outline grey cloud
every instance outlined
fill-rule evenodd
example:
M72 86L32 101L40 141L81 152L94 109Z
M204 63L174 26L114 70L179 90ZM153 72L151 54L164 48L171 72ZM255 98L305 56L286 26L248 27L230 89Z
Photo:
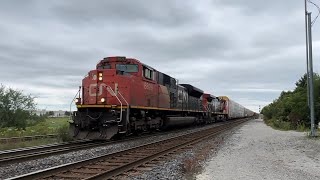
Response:
M207 58L213 55L218 57L222 55L224 49L228 49L232 47L229 38L223 34L205 34L197 33L195 34L191 34L187 36L174 38L169 40L165 39L161 39L153 38L149 36L144 36L141 34L135 36L133 40L127 43L128 50L134 53L139 54L146 54L146 61L154 61L154 59L158 59L160 63L172 61L185 61L190 59L201 58Z
M304 51L304 31L303 6L302 2L240 0L196 1L185 2L175 1L78 1L42 1L38 0L30 1L8 1L1 1L0 10L0 82L18 87L22 84L28 87L28 92L36 92L40 97L39 102L46 102L46 98L51 100L56 96L55 102L66 102L67 106L82 78L89 70L93 69L98 61L104 57L118 55L136 58L160 71L164 72L178 78L181 82L193 84L199 88L217 95L225 94L236 100L252 104L267 102L278 96L277 92L253 92L249 89L292 89L295 81L305 72ZM317 23L314 27L314 40L318 42L319 36ZM247 93L243 90L235 91L235 89L247 89ZM315 51L315 59L320 56ZM42 91L35 91L38 87ZM52 103L47 106L53 107Z
M74 52L68 52L62 48L48 47L45 45L26 44L22 44L21 47L3 47L1 44L0 47L3 51L0 52L0 62L7 65L5 67L15 69L23 74L25 72L32 76L32 72L37 73L43 73L41 74L60 76L80 73L82 71L86 69L82 66L77 66L77 64L84 63L83 55L87 55L88 52L80 52L82 51ZM16 74L14 75L21 76ZM94 65L91 66L94 67Z
M241 9L243 13L250 15L258 15L263 14L278 15L280 14L284 16L287 14L285 13L294 12L304 8L304 2L302 1L294 3L287 1L277 1L273 0L269 1L261 0L236 0L238 1L230 0L219 0L216 2L225 7L232 7L239 8ZM303 15L303 10L302 13Z
M123 23L127 23L126 25L129 30L133 26L144 23L163 26L176 26L180 24L188 23L195 20L196 13L192 9L192 3L185 2L183 3L179 3L175 1L140 1L142 0L132 1L128 0L122 1L113 0L109 1L82 1L75 0L71 1L67 1L57 4L53 9L57 16L63 21L69 24L78 23L83 23L87 24L89 22L104 23L111 26Z

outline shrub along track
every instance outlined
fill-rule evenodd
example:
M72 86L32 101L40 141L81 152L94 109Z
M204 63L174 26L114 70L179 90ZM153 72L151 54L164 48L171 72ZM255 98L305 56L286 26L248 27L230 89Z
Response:
M185 149L189 149L193 145L208 138L211 138L240 124L248 120L249 119L242 119L233 121L201 131L191 133L152 143L131 148L118 152L105 155L82 161L59 166L28 174L12 178L13 179L69 179L112 179L120 175L120 176L131 170L136 169L141 170L145 169L147 170L162 159Z

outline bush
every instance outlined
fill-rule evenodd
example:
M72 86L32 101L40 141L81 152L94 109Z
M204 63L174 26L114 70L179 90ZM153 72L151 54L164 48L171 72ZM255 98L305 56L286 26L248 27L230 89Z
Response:
M299 124L296 129L298 131L302 132L310 130L308 127L306 127L304 123L300 124Z
M264 116L266 124L271 125L276 128L285 130L294 129L302 131L309 127L310 123L308 103L307 96L307 76L306 74L302 77L296 83L296 87L293 91L281 92L280 96L271 103L263 108L261 112ZM315 108L315 124L317 125L319 121L320 117L320 76L315 73L313 77L314 77L314 90L315 102L314 100Z
M34 101L34 97L30 95L25 95L22 91L11 89L13 88L7 88L1 84L0 89L0 128L9 127L15 127L21 129L25 129L27 126L28 120L34 120L35 117L33 113L35 109L36 105Z
M270 120L265 120L266 124L276 129L285 130L293 130L295 129L290 122L282 121L284 120L274 119L268 119Z
M69 126L68 119L66 118L48 118L46 119L41 121L34 125L26 127L25 129L14 128L10 127L4 128L0 128L0 138L11 137L29 136L40 135L54 134L58 134L58 129L63 128L67 129L68 128L63 126Z
M63 142L72 141L73 139L71 135L69 133L69 124L64 124L58 128L57 132L58 136Z

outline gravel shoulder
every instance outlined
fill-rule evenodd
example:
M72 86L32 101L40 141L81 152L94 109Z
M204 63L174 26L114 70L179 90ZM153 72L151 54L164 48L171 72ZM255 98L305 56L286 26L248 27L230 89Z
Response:
M306 133L291 131L283 131L275 130L270 127L265 125L261 119L257 119L248 122L236 131L228 138L224 142L220 147L218 152L212 156L205 164L203 171L195 177L199 180L210 179L247 179L268 179L272 180L277 179L309 180L320 179L320 141L306 138Z

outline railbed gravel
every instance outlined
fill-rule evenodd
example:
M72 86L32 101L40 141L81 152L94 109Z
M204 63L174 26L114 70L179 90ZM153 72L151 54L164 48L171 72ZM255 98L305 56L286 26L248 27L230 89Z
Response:
M169 157L170 159L158 164L150 171L140 172L140 174L130 176L130 172L126 178L121 177L121 179L140 180L146 180L144 179L153 180L165 179L168 180L175 180L179 179L190 180L195 179L197 174L198 174L202 171L207 159L218 152L220 145L224 143L225 139L227 139L247 122L244 123L230 130L222 133L215 137L211 139L206 140L196 144L195 146L190 149L185 151L180 154L176 154L171 157ZM191 164L192 168L186 168L185 166ZM205 156L202 158L199 156Z
M308 139L305 132L285 131L275 130L264 124L261 119L256 119L247 122L210 140L201 142L191 149L173 157L171 159L159 164L150 171L144 172L137 176L128 176L127 179L141 180L144 179L152 180L159 179L178 179L189 180L193 179L202 180L239 180L237 179L250 180L264 179L271 180L278 179L309 180L320 179L320 175L319 171L320 165L320 139ZM192 169L185 169L186 159L195 158L199 158L202 154L196 153L200 150L211 145L213 148L207 152L206 157L200 161L198 168Z
M194 132L210 128L210 127L218 125L220 123L216 123L216 124L204 126L193 129L188 128L181 132L181 131L178 132L170 131L166 134L156 135L158 136L144 137L142 135L141 139L132 140L131 142L117 142L113 144L94 148L83 150L75 151L64 154L52 156L40 159L33 160L24 162L11 164L4 166L0 166L0 178L4 179L21 175L45 169L52 167L74 162L83 160L103 155L123 150L129 148L144 144L166 139L172 137Z

